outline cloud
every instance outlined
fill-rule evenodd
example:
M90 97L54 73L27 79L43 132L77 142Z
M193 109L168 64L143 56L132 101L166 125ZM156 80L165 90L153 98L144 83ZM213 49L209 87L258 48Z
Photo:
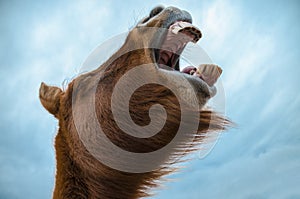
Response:
M42 81L52 84L60 85L67 77L73 77L76 73L76 67L80 68L80 64L95 44L95 40L100 39L102 30L98 28L98 32L93 33L95 24L108 24L110 21L102 21L109 16L109 9L101 7L97 11L96 0L92 3L82 3L78 2L74 4L44 7L34 11L36 17L32 17L32 9L38 7L35 3L31 9L26 6L18 12L21 5L11 4L7 7L11 10L4 26L8 27L0 41L21 41L17 44L4 42L10 44L6 49L7 56L2 60L1 69L1 83L0 87L2 95L0 99L1 105L0 126L1 130L0 153L0 196L7 199L24 198L50 198L52 194L55 168L53 142L56 131L56 120L41 107L38 98L38 88ZM8 24L15 18L20 18L19 14L24 17L14 23L14 27ZM99 21L83 21L90 19L89 14ZM88 34L83 31L89 31L94 34ZM85 11L80 12L83 7ZM26 27L24 21L26 17ZM78 21L73 23L73 19ZM10 30L14 34L9 34Z
M299 112L300 103L295 81L297 77L293 75L299 69L294 65L300 61L294 56L299 50L290 47L299 40L296 35L299 31L299 27L290 32L290 38L286 37L285 31L290 27L295 27L294 13L289 9L292 5L284 5L281 9L281 20L272 23L264 19L265 13L264 6L269 8L268 18L276 18L275 5L274 9L262 4L260 9L253 10L252 4L234 4L228 1L215 1L207 4L205 8L198 16L204 18L201 22L204 37L200 43L213 60L224 68L223 81L227 98L227 108L228 116L234 120L238 125L236 129L222 135L212 152L204 160L191 162L189 169L179 176L179 182L169 184L169 189L163 191L157 198L167 198L169 193L174 194L174 198L185 198L188 194L189 198L296 198L300 198L300 193L297 187L300 178L298 173L300 161L297 155L299 151L299 138L298 131L300 127Z
M189 10L193 15L194 20L204 33L200 44L215 62L225 70L222 75L227 99L227 114L239 125L237 129L223 135L213 150L205 159L193 161L185 172L175 175L180 180L168 184L168 189L161 191L155 198L294 198L300 198L300 193L297 186L299 182L299 135L300 121L299 116L300 96L298 92L299 56L299 26L297 5L285 3L276 5L270 2L240 3L220 0L210 2L188 1L162 2L167 5L173 4ZM24 2L20 4L6 4L2 7L6 17L0 17L5 31L1 33L1 54L2 60L0 77L1 81L0 87L1 91L0 106L1 110L0 173L0 198L41 198L50 198L53 186L55 165L53 143L57 122L41 106L38 100L38 88L41 81L57 85L75 76L85 59L98 44L115 35L128 30L134 23L136 18L146 15L149 10L160 2L140 2L132 1L127 5L122 2L77 1L72 3L46 4ZM280 18L277 10L280 6Z
M274 48L275 38L271 35L263 34L256 29L256 26L254 21L247 22L247 26L245 26L244 20L246 20L242 12L242 7L238 4L233 4L227 1L215 1L206 6L200 14L196 14L196 18L201 19L199 24L203 32L203 39L199 42L210 56L212 60L218 64L224 69L223 78L224 87L233 95L238 92L248 84L261 82L272 66L267 66L263 65L263 61L271 57L274 53Z

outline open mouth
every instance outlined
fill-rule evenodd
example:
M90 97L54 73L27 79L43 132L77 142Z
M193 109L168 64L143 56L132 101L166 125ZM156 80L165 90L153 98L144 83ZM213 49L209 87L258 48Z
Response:
M175 22L171 24L168 28L168 30L162 42L161 47L160 49L156 50L155 54L157 63L158 63L159 67L164 68L167 66L175 70L179 71L179 59L180 55L188 42L192 42L196 43L201 37L202 36L201 31L190 23L185 21L175 21Z
M169 70L173 70L193 76L198 77L210 86L213 86L222 72L222 69L216 65L211 64L207 64L201 65L197 67L193 66L188 66L184 68L180 71L179 63L179 59L181 54L188 42L196 43L202 36L201 31L196 27L189 22L185 21L176 21L170 25L166 34L161 44L160 49L155 50L155 55L156 61L159 67L165 69Z

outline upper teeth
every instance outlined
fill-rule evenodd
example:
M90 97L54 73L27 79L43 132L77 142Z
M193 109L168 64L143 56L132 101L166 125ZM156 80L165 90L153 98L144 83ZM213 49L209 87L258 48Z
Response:
M175 34L178 34L179 30L183 29L182 28L178 26L174 26L176 27L173 27L171 31Z
M190 23L182 21L178 21L176 22L170 26L171 29L174 34L177 34L180 30L190 27L195 27Z
M195 40L194 38L193 42L197 42L201 37L201 33L199 29L194 26L190 23L182 21L179 21L175 22L175 23L171 25L169 29L171 30L171 32L177 35L180 32L184 30L188 31L195 35Z

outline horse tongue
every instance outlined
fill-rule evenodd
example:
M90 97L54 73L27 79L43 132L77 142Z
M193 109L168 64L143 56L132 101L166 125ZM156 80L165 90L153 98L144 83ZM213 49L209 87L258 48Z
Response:
M186 67L180 72L192 75L197 71L197 68L193 66L188 66Z

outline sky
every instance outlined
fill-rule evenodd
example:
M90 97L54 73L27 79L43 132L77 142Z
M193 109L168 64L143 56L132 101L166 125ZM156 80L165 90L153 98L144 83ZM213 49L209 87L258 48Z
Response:
M52 85L64 87L80 70L82 64L96 46L114 36L129 30L156 5L175 6L189 11L193 17L194 24L201 29L203 36L199 44L216 64L221 65L223 72L221 80L226 94L226 115L238 125L220 136L215 146L206 157L200 158L196 155L180 173L170 176L174 181L166 183L153 198L162 199L172 198L209 199L214 198L223 199L300 199L300 94L299 90L300 76L300 3L296 1L237 1L223 0L201 1L196 0L178 1L112 1L16 1L0 1L0 92L0 199L42 199L51 198L54 183L55 161L53 142L58 127L57 121L41 107L38 97L39 84L43 81Z

